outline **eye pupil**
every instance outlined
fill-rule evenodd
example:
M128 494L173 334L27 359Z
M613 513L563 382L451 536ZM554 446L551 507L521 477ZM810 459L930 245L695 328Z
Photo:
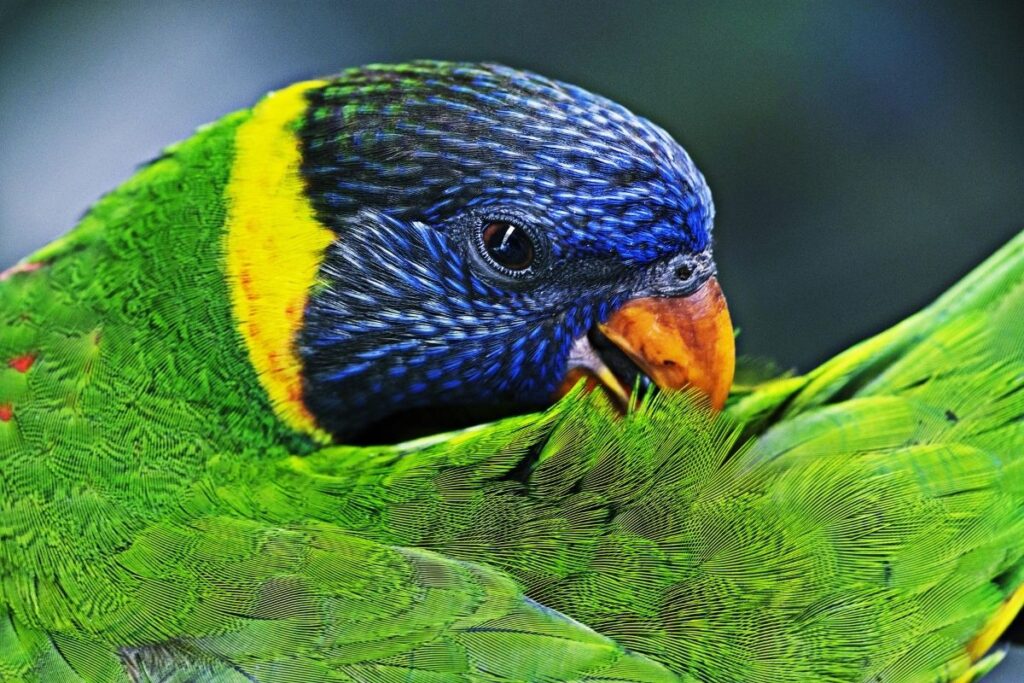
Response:
M515 272L526 271L532 264L535 257L535 251L533 243L526 230L506 221L492 221L485 226L482 232L482 241L487 254L497 265Z
M693 274L693 268L687 265L684 265L677 268L676 273L677 278L683 281L689 280Z

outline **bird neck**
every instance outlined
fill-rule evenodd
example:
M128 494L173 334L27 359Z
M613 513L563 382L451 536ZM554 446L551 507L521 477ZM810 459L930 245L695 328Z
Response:
M236 136L253 117L247 110L224 118L169 150L95 205L74 230L7 273L0 284L0 313L5 321L0 342L0 420L0 440L17 446L10 452L22 460L58 453L68 469L69 485L94 485L103 489L130 484L133 473L145 467L157 444L178 444L168 456L186 484L186 474L202 472L209 457L228 452L254 458L286 452L306 453L317 445L312 435L281 420L251 358L249 343L239 325L229 277L225 217L236 153ZM111 458L120 459L116 477L109 472Z
M318 81L300 82L267 97L253 109L252 115L239 126L235 137L235 152L226 192L228 202L224 241L228 285L235 319L252 365L279 418L294 429L324 443L329 440L302 400L302 366L294 344L302 327L307 298L334 234L317 220L300 175L301 153L296 127L308 108L306 93L325 84Z

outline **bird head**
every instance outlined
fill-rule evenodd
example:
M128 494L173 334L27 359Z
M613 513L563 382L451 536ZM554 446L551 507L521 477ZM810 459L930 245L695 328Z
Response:
M342 438L369 424L410 410L473 407L532 408L547 405L581 379L605 389L619 403L627 402L630 391L651 381L669 389L693 384L721 406L732 378L733 335L711 254L714 209L708 186L686 152L664 130L603 97L535 74L495 65L416 62L397 66L371 66L349 71L308 94L309 107L301 127L301 174L318 219L335 233L307 302L297 346L303 369L303 400L323 428Z

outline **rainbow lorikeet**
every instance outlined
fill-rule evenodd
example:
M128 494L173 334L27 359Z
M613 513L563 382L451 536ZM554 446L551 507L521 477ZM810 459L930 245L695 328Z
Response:
M496 65L418 62L364 67L286 88L176 144L92 208L71 233L0 275L0 681L971 681L988 671L1002 655L989 652L1024 600L1024 235L1018 237L927 310L807 374L733 388L733 334L711 253L713 207L706 181L680 146L651 122L580 88ZM451 432L444 428L484 416L501 419Z

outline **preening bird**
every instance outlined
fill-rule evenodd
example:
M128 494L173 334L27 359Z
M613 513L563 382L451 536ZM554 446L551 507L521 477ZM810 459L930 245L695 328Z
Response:
M662 129L601 96L538 75L494 65L417 62L363 67L285 88L179 142L95 205L71 232L0 276L0 681L972 681L999 663L997 641L1024 601L1024 235L1019 236L928 309L803 376L733 387L733 332L712 256L713 203L706 182L686 152Z

